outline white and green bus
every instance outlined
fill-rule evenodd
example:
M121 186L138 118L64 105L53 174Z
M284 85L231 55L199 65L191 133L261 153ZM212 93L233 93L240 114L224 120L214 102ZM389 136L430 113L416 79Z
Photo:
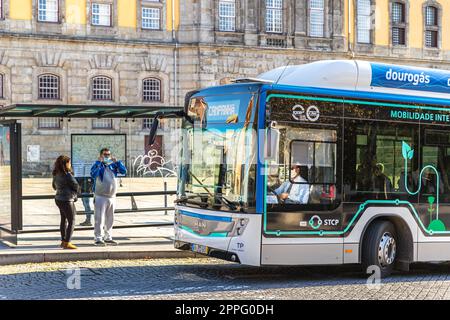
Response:
M254 79L241 79L233 84L203 89L190 93L186 100L183 124L183 139L175 220L175 247L249 265L318 265L361 264L366 267L374 265L380 268L382 277L389 275L395 267L407 271L411 262L450 261L450 75L448 71L369 62L336 60L274 69Z

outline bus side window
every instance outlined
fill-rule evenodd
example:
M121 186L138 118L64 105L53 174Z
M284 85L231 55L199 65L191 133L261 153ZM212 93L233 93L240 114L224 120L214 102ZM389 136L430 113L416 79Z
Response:
M299 165L301 169L300 175L305 181L299 182L295 182L291 175L290 180L297 184L307 184L309 191L309 204L320 204L327 203L334 200L336 196L335 188L336 172L335 164L336 160L336 145L334 142L322 141L303 141L300 140L291 142L291 166ZM290 171L295 174L295 170Z
M321 206L325 205L324 210L330 210L330 205L333 206L336 200L336 179L337 135L336 130L291 127L284 130L284 139L280 139L280 146L279 150L280 154L279 161L271 161L267 169L268 181L268 192L266 200L268 204L294 208L294 206L317 205L309 209L321 210ZM283 146L281 141L284 141Z
M346 133L344 149L345 176L345 201L385 200L392 199L409 199L410 197L405 186L405 181L407 181L409 188L413 189L414 179L413 164L417 162L416 157L408 161L407 173L405 173L405 161L402 155L402 147L404 142L415 150L415 138L417 132L414 127L400 126L393 126L389 124L370 121L356 121L350 120L345 123Z
M422 188L420 192L421 198L421 202L428 202L430 197L436 197L437 191L439 188L439 191L441 202L450 202L450 132L442 130L437 130L425 129L424 144L422 148L422 167L427 167L422 176Z

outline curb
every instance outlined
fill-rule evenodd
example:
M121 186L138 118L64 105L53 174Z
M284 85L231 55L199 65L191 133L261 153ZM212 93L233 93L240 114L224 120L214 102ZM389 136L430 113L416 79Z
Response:
M7 265L33 263L56 262L81 261L96 260L109 260L132 259L151 259L174 258L192 258L202 256L189 251L171 250L162 251L134 251L86 252L54 252L46 253L42 252L36 253L24 253L0 254L0 265Z

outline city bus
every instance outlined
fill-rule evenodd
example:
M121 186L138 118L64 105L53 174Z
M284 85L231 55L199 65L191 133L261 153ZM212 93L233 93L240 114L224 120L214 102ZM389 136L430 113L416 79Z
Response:
M379 267L380 276L388 276L394 269L407 271L412 262L450 261L450 71L353 60L333 60L277 68L252 79L238 79L231 84L203 89L188 94L182 114L183 129L174 224L176 248L252 266L361 264L365 271L371 266Z

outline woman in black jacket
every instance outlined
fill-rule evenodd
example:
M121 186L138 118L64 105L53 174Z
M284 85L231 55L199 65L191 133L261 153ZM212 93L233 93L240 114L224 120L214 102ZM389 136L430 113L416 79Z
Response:
M60 229L62 238L61 247L65 249L77 249L77 247L71 243L71 238L74 230L76 210L74 202L77 200L77 195L79 186L72 173L71 161L69 157L65 156L59 156L54 165L52 186L56 190L55 201L59 209L61 217Z

